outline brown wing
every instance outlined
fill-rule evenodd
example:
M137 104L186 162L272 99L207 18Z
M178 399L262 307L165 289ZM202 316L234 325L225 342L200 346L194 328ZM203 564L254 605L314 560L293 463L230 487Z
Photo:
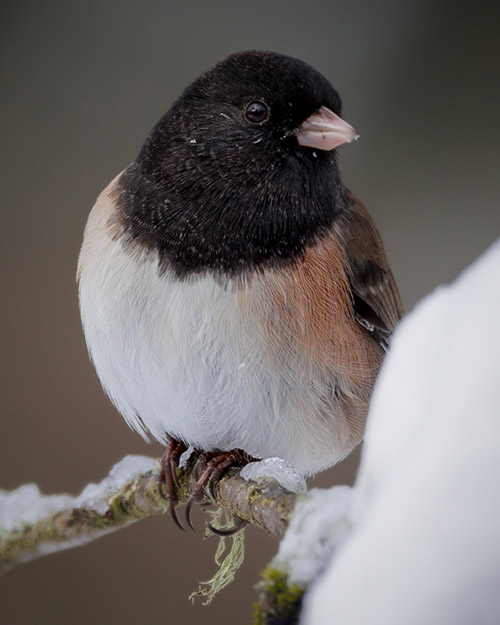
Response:
M351 193L350 195L351 203L346 209L338 226L340 236L344 242L348 258L348 276L354 298L355 311L358 322L370 331L383 347L387 347L391 332L403 314L403 309L395 280L387 261L383 243L372 219L359 199Z

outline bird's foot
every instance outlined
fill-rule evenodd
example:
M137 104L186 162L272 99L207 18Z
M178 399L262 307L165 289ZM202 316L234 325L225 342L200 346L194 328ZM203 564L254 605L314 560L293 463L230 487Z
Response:
M189 527L194 530L191 520L191 510L194 503L202 503L204 496L204 488L208 486L211 496L215 497L214 489L215 485L224 475L230 468L241 467L249 463L258 460L240 449L230 450L232 451L220 452L221 451L203 453L199 456L195 470L195 476L197 468L199 473L200 467L204 467L201 475L197 476L197 481L186 506L185 515L186 521ZM210 525L207 527L214 533L221 536L228 536L237 532L246 526L248 522L235 515L234 520L234 527L226 530L218 529Z
M158 489L160 496L168 502L170 514L173 521L181 530L185 531L177 516L176 509L178 501L176 490L178 488L177 473L180 456L187 450L186 445L169 436L168 444L161 459L160 471L158 479Z

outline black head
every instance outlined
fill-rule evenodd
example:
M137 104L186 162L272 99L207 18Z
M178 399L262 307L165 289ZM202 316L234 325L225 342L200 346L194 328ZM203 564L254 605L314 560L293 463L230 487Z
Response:
M339 178L334 152L300 145L297 134L302 124L323 106L340 116L342 103L336 91L320 73L300 60L269 52L242 52L223 59L190 85L152 131L135 162L120 179L119 203L125 229L132 239L159 252L162 267L172 269L179 275L205 271L234 274L292 260L329 227L342 207L344 189Z

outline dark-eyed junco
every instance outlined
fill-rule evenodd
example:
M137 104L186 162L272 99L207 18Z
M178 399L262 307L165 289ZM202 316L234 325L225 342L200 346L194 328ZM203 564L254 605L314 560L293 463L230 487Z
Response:
M169 445L165 460L167 488L173 480L170 467L186 444L212 454L211 470L216 472L236 460L279 456L307 476L339 462L362 438L371 390L391 332L402 313L399 295L377 230L362 204L341 182L334 148L357 137L355 130L341 118L341 99L324 76L302 61L274 53L253 51L235 54L223 59L190 85L150 133L136 160L103 191L89 216L79 262L80 307L87 344L104 389L130 426Z

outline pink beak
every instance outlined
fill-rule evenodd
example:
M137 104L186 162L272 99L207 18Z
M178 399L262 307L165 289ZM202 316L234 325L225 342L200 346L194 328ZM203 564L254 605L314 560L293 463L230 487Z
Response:
M329 151L345 143L351 142L359 136L354 128L325 106L321 106L318 110L304 121L296 130L297 141L302 146Z

